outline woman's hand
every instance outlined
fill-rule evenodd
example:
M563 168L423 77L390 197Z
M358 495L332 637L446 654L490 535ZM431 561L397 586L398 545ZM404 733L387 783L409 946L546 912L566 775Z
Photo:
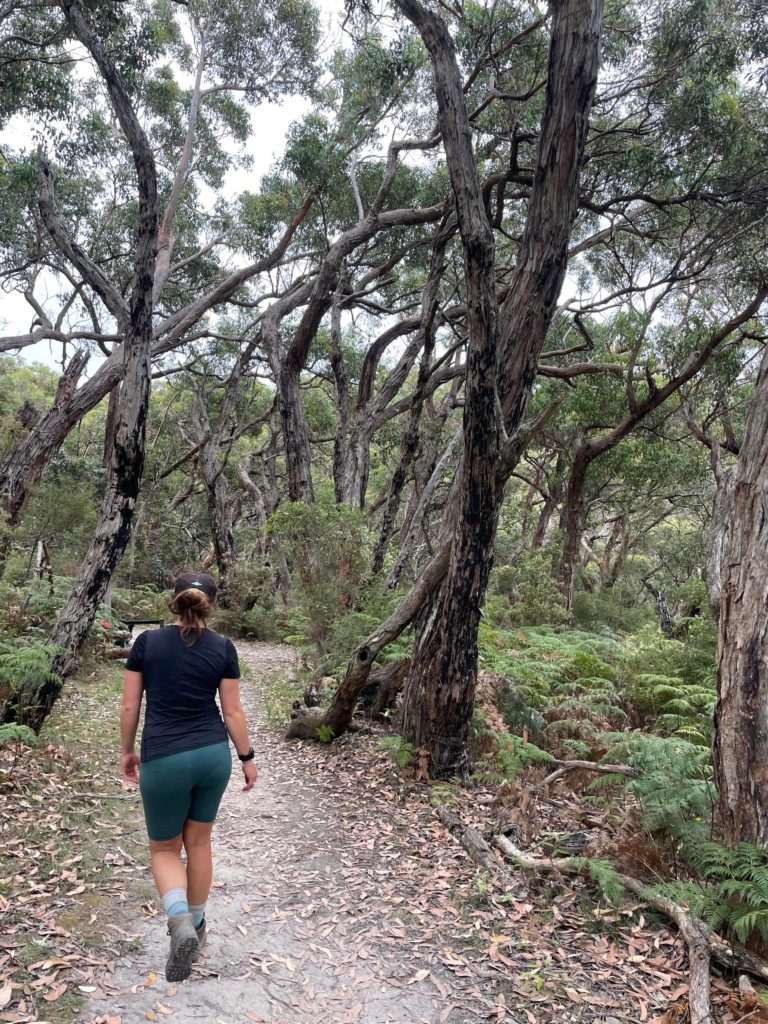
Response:
M258 778L258 771L254 761L252 760L242 763L242 766L246 784L243 787L243 791L249 791L252 789Z
M120 761L123 784L134 785L139 785L139 767L140 761L138 755L134 752L121 754Z

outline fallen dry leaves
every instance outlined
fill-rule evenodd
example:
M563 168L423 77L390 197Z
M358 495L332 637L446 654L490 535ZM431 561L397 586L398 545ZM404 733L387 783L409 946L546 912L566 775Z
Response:
M124 945L135 937L112 924L111 906L125 892L126 878L146 869L121 847L132 841L129 825L126 829L124 797L115 776L113 743L103 741L105 717L115 713L111 701L106 706L94 687L86 696L74 691L63 700L54 720L57 730L76 718L79 724L80 749L73 753L51 741L35 750L10 745L0 749L0 1022L11 1024L72 1019L76 1004L103 990L104 980Z
M475 1024L483 1021L534 1024L635 1024L685 1024L687 1009L687 966L684 946L675 933L632 900L615 909L600 902L592 888L575 879L530 879L509 870L512 883L506 887L478 872L461 847L436 818L433 801L447 794L400 773L376 744L381 730L348 734L332 745L287 744L261 725L258 741L263 793L246 817L234 802L223 814L221 836L234 858L246 850L252 873L249 887L232 896L240 952L235 981L256 979L271 1007L243 1011L242 1024L362 1024L372 1019L406 1023L395 1007L408 1006L407 1024ZM107 871L95 872L86 848L118 834L132 805L72 796L87 789L73 778L72 758L57 748L24 757L24 770L3 791L1 913L13 909L12 923L0 940L0 1024L26 1024L70 993L92 998L92 1010L109 1003L112 966L132 934L113 923L87 944L82 938L83 907L127 891L141 913L131 881L144 871L135 846L113 841L103 848ZM174 1021L177 991L148 973L120 998L143 998L141 1014L98 1013L87 1024L134 1024L138 1019ZM495 793L478 789L448 793L458 815L487 835L497 827ZM563 794L558 800L539 804L533 837L580 826L584 807ZM714 993L722 1023L766 1019L760 1006L715 978ZM242 658L265 668L268 649L240 644ZM266 914L282 945L265 940L257 923ZM71 808L84 804L91 812L71 833ZM117 716L114 697L100 714ZM215 975L217 965L205 963L197 969ZM30 944L41 948L38 957L28 956ZM65 836L68 856L57 857ZM80 925L66 927L73 912ZM14 824L6 829L6 808Z

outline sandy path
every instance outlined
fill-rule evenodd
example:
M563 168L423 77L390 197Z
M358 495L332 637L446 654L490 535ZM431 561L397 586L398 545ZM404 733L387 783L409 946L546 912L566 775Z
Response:
M214 832L215 882L208 908L209 944L190 981L169 987L163 976L167 940L162 916L125 926L141 932L141 949L119 960L104 998L90 1001L81 1019L126 1024L166 1019L177 1024L244 1024L249 1021L273 1024L354 1024L470 1024L490 1018L514 1021L509 1013L497 1016L494 998L460 948L473 940L471 913L454 899L457 882L471 890L473 871L424 806L411 803L402 785L390 786L391 765L361 737L348 736L329 747L288 744L267 729L258 705L259 680L265 672L290 667L292 655L286 648L238 643L239 654L249 671L243 694L255 738L260 780L252 794L243 794L237 764Z

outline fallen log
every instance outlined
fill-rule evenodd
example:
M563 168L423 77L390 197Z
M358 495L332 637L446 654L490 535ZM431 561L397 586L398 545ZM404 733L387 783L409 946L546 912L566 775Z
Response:
M551 785L566 774L578 770L594 772L600 774L613 774L636 778L640 777L641 773L636 769L628 765L620 764L604 764L587 761L573 760L555 762L558 767L541 782L541 788Z
M119 647L111 648L103 652L104 657L110 660L114 660L127 659L131 649L128 647L123 648Z
M616 871L614 876L619 885L631 892L675 922L687 946L690 966L689 1003L691 1024L714 1024L711 1006L710 973L710 958L733 970L741 970L768 982L768 962L746 951L736 949L712 932L705 923L694 917L673 901L650 890L643 882ZM516 847L504 835L495 835L492 841L505 855L526 870L538 873L559 873L583 876L587 871L584 861L578 862L571 858L550 859L531 857Z
M768 962L745 950L736 949L717 935L702 921L694 917L673 901L652 891L640 880L616 871L614 875L617 883L675 922L686 944L690 963L689 1004L691 1024L714 1024L711 1000L710 961L714 960L721 965L735 971L740 971L768 982ZM584 875L588 873L588 864L584 858L549 858L533 857L518 848L505 835L493 835L492 842L504 856L526 870L540 874ZM464 824L458 816L446 807L437 807L437 815L450 833L457 837L473 861L480 866L496 875L504 875L504 867L496 860L489 845L476 829Z
M472 860L480 867L496 875L503 874L504 866L497 858L490 847L477 830L464 824L456 814L444 806L438 806L437 815L448 831L458 838Z
M768 983L768 962L746 950L736 948L716 934L703 922L693 919L706 937L712 959L731 970L745 972ZM544 858L532 857L519 849L504 835L495 835L491 841L507 857L525 869L541 873L585 874L587 870L583 858L580 862L570 858ZM675 914L680 913L692 918L683 908L662 896L653 892L639 880L616 871L613 875L619 884L665 915L670 917L678 923Z

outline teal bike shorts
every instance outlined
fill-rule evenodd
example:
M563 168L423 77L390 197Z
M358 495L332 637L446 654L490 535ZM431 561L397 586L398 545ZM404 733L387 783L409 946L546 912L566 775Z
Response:
M142 762L140 766L140 787L148 836L153 841L167 841L181 834L187 820L203 823L214 822L220 802L231 775L232 761L228 742L210 745Z

